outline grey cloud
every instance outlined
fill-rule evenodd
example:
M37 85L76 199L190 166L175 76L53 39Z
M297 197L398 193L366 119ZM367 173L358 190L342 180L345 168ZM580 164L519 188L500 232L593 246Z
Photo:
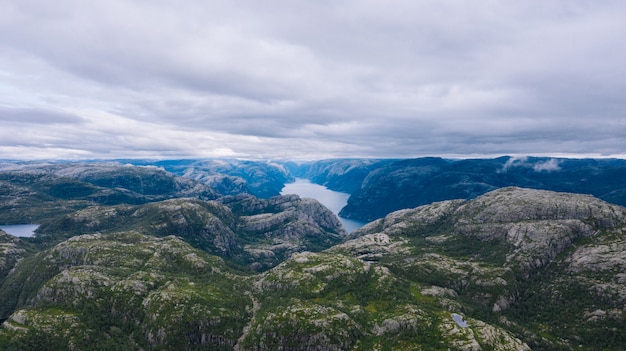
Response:
M560 165L561 161L558 159L549 159L544 161L534 162L530 162L527 157L510 157L507 161L503 166L501 171L506 172L513 167L517 167L532 168L536 172L549 172L560 171L561 169Z
M240 157L299 155L397 157L476 154L625 154L625 128L626 48L621 44L626 33L626 4L615 1L532 1L515 3L443 1L393 1L382 6L379 1L247 1L235 4L229 1L143 2L108 1L95 4L61 0L49 4L26 0L12 0L0 15L0 43L1 105L18 107L10 111L0 110L4 122L29 124L82 124L91 141L72 137L80 128L29 128L44 150L48 145L102 155L129 154L193 155L227 152ZM130 132L107 129L106 124L88 123L104 113L118 116L117 122L131 121L137 130ZM55 111L81 111L75 114Z
M43 125L56 124L79 124L84 122L84 119L79 116L74 115L74 114L35 108L12 108L0 106L0 119L3 123L14 122L26 124L39 124Z

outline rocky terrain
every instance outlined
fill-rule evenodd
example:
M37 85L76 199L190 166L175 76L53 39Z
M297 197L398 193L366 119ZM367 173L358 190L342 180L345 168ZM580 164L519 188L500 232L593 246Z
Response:
M15 303L14 310L2 326L0 344L6 350L76 350L97 349L101 350L174 349L232 349L250 316L250 298L242 293L248 285L246 277L235 274L218 258L196 249L174 236L159 238L132 232L105 235L99 234L84 235L72 238L21 262L2 286L2 297L6 299L9 292L20 296Z
M346 236L339 226L336 217L316 201L287 196L263 199L243 194L210 199L174 198L139 204L91 205L46 218L35 239L19 239L0 232L0 320L0 346L7 350L83 350L97 344L100 350L474 350L623 350L626 340L626 208L586 195L507 187L468 199L449 200L393 212Z
M27 256L29 250L29 245L18 238L8 234L0 229L0 281L4 280L6 277L20 260Z
M132 230L141 233L159 237L175 235L195 247L255 270L264 270L281 262L293 253L307 250L314 251L325 249L341 241L345 232L337 218L326 208L313 199L301 199L296 196L281 196L268 199L259 199L252 196L242 196L222 198L218 201L204 201L190 198L174 199L140 205L94 206L43 221L38 230L38 236L31 241L47 246L84 233L112 233Z

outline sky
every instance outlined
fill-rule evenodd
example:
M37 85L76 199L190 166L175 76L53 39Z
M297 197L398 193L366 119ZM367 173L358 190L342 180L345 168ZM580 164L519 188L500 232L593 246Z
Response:
M225 158L264 159L318 159L348 157L403 158L434 156L467 158L512 155L579 157L626 157L626 1L586 0L385 0L223 0L95 0L0 0L0 159Z

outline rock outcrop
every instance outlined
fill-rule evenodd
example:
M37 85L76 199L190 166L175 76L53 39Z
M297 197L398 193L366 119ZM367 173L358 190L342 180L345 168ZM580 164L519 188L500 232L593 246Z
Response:
M8 234L0 229L0 284L6 276L14 267L16 263L27 255L27 245L18 238Z

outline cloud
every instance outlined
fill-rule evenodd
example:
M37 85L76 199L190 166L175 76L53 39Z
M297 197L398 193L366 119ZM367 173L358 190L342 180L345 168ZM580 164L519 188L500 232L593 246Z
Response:
M500 172L507 172L510 168L515 167L531 168L536 172L549 172L560 171L561 169L560 165L561 161L557 159L551 158L547 160L543 161L531 161L526 155L521 157L510 157L507 161L503 166Z
M75 155L79 157L183 156L221 155L255 158L312 157L392 157L524 154L547 155L621 155L626 148L625 134L626 48L621 44L626 33L626 4L618 1L531 1L518 3L443 1L393 1L385 4L375 1L213 1L108 1L89 4L72 0L60 0L50 4L32 0L5 0L0 18L0 115L5 140L0 140L0 158L15 155ZM18 144L16 132L30 138Z
M82 118L78 116L60 111L52 111L43 109L31 108L11 108L0 106L0 117L3 122L8 123L13 123L17 122L27 124L41 124L45 125L56 124L80 124L84 122Z
M501 172L507 172L510 168L515 167L527 167L528 165L527 160L528 162L528 157L524 156L525 157L510 157L507 161L503 166Z
M556 159L551 159L544 162L540 162L536 164L533 166L533 170L537 172L541 172L545 171L546 172L559 171L561 170L560 165L560 161Z

